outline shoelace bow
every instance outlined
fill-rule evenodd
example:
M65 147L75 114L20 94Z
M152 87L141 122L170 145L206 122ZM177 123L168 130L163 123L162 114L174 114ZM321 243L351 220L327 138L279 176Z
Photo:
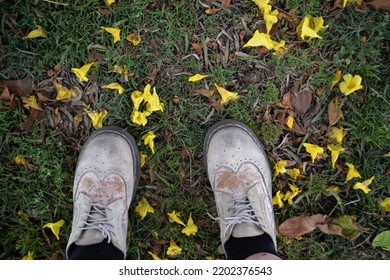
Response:
M113 234L110 229L112 226L109 221L112 219L106 217L106 209L111 210L106 206L102 204L97 203L93 203L92 205L91 203L91 209L89 215L88 213L88 218L83 228L83 230L87 230L91 229L100 230L102 234L105 239L107 238L109 244L111 241L111 235Z
M224 219L217 217L219 218L210 217L213 219L221 222L226 226L225 230L224 235L231 236L232 232L235 225L243 223L251 223L263 228L263 225L256 218L256 214L252 207L252 203L249 202L248 194L243 195L233 199L233 206L228 210L233 210L233 215Z

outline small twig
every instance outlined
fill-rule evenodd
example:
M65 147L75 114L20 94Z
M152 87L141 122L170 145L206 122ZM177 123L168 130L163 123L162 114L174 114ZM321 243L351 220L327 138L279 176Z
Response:
M66 6L68 6L70 5L66 3L62 3L49 0L43 0L43 1L54 4Z
M37 56L38 54L31 52L22 50L18 48L15 49L23 53Z

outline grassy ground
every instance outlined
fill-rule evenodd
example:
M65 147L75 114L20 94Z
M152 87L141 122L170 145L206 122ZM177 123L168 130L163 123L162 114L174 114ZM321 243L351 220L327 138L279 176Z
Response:
M28 133L20 128L30 112L21 105L11 108L2 103L0 110L0 206L0 259L20 259L32 250L36 259L63 259L72 219L72 183L75 164L81 146L93 129L87 116L83 116L79 125L69 128L75 117L83 112L83 105L55 100L54 76L67 86L78 85L83 91L82 101L94 110L104 108L109 112L103 124L126 127L137 140L140 150L148 155L137 194L131 208L128 259L150 259L149 250L164 258L171 238L183 249L178 259L224 258L218 247L220 243L218 225L206 214L217 215L202 161L202 145L207 128L220 119L232 118L247 123L257 134L265 146L272 165L281 160L295 160L299 166L306 166L306 172L297 180L281 175L274 179L274 193L287 187L287 183L293 183L302 190L294 204L274 209L277 225L289 218L300 215L325 214L334 217L341 215L354 215L365 230L358 238L352 241L340 236L314 231L290 242L279 237L278 249L282 257L288 259L389 259L389 252L370 246L374 236L390 227L389 218L378 203L390 194L389 157L383 156L390 151L389 114L389 56L390 20L387 12L350 5L345 8L333 8L333 1L310 1L296 0L274 1L280 12L300 18L307 14L323 17L328 28L320 34L324 37L306 42L297 38L292 23L286 19L280 19L271 33L273 38L286 40L289 50L287 54L278 56L242 46L262 24L256 5L251 1L231 1L231 5L210 16L203 4L212 5L212 1L158 0L121 1L108 8L102 0L57 1L14 1L0 0L1 11L0 38L0 79L20 79L28 76L34 78L34 94L41 93L50 99L40 102L45 111L45 118L34 123ZM347 151L341 154L336 168L332 169L328 158L311 163L310 158L301 145L305 141L326 147L328 104L338 92L329 90L334 71L362 75L364 89L347 97L343 108L344 118L337 123L348 131L344 145ZM309 88L318 104L318 109L305 134L291 132L278 123L278 101L300 81L301 88ZM135 90L142 90L148 82L156 87L166 110L151 115L145 128L131 122L133 106L129 95ZM207 97L194 93L194 89L213 88L213 82L239 93L240 98L219 111L214 110ZM352 189L352 182L345 183L346 161L357 165L363 178L376 177L368 194ZM168 222L167 212L180 211L185 221L191 213L200 231L194 236L188 237L182 234L179 225ZM110 35L102 30L101 26L119 26L124 34L139 32L143 41L137 47L123 39L114 45ZM70 70L92 61L96 62L88 83L79 83ZM142 220L134 212L134 208L143 195L156 211ZM65 221L59 240L42 225L61 219ZM48 37L32 40L22 38L38 24L44 27ZM141 142L141 136L148 131L155 131L155 155ZM125 87L125 93L120 95L99 86L118 81ZM187 82L189 75L206 72L210 77L195 84ZM116 64L126 66L132 74L127 78L111 71ZM329 185L337 185L345 191L338 194L339 202L325 191ZM14 158L18 154L31 159L29 169L15 164ZM54 113L58 107L61 121L53 124ZM20 209L27 213L30 223L17 214Z

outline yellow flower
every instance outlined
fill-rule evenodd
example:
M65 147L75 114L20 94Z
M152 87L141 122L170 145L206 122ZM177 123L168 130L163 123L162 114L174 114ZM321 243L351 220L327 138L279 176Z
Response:
M43 228L50 228L56 237L58 241L59 239L60 228L64 225L65 221L62 219L54 223L48 223L43 226Z
M333 76L332 83L330 90L332 90L337 83L341 80L342 71L341 70L337 70L334 74Z
M286 123L284 123L288 126L286 127L292 128L294 123L294 117L290 115L289 115L286 120Z
M368 187L372 182L375 177L376 176L372 176L371 178L366 180L362 182L358 182L354 184L353 189L358 189L362 190L365 194L369 193L371 191Z
M267 6L270 0L252 0L258 7L261 11L265 8L266 4Z
M285 168L287 164L287 161L285 160L281 160L277 162L274 167L274 176L275 178L278 174L282 173L285 173L286 172L286 168Z
M95 112L86 110L87 115L88 115L92 122L93 127L96 129L98 129L102 127L103 125L103 121L106 116L108 113L105 109L99 112Z
M144 145L148 145L154 155L154 138L157 136L153 133L155 132L150 131L148 132L144 135L142 137L143 142L144 140Z
M390 157L390 151L384 155L387 157Z
M54 80L53 83L55 85L57 92L56 100L68 100L73 99L77 96L76 94L79 89L77 87L71 88L73 89L68 89L65 87L60 83Z
M73 68L71 69L72 71L77 77L80 82L86 82L90 79L87 76L87 74L91 67L94 63L95 62L91 62L91 63L85 65L80 68Z
M105 85L101 86L101 88L107 89L111 89L119 91L118 92L118 94L122 94L124 92L124 88L118 83L112 83Z
M116 27L104 27L102 26L101 28L112 35L113 37L113 42L115 43L119 41L120 41L120 32L121 32L120 28Z
M362 5L363 1L364 0L343 0L343 8L345 8L348 2L350 3L354 3L355 1L358 5Z
M264 19L266 22L266 27L267 33L268 35L270 31L274 23L275 23L278 21L278 17L279 13L278 10L273 10L272 12L272 6L270 5L265 5L265 6L262 11L263 13Z
M334 185L327 187L326 191L329 192L332 190L337 193L341 191L340 190L338 186L332 186Z
M132 115L131 118L133 123L144 126L147 124L147 118L151 113L147 111L143 111L143 112L136 110L134 110Z
M112 72L125 75L128 75L128 70L126 66L114 65L112 71Z
M38 110L43 111L43 110L38 104L34 95L30 95L32 96L26 97L22 96L23 106L28 109L32 108Z
M343 139L346 135L348 133L342 127L338 128L337 127L333 127L330 131L329 135L330 139L335 140L337 144L342 144Z
M385 212L390 212L390 197L386 197L383 201L380 202L380 206L384 209Z
M282 55L287 53L287 48L285 46L285 40L281 40L280 42L274 41L273 40L274 47L273 45L273 50L276 51L272 54L277 55Z
M312 18L312 16L310 15L305 15L301 22L297 27L296 30L299 36L304 40L305 40L307 36L309 39L312 38L318 38L320 39L323 38L316 33L326 28L326 26L323 26L323 21L322 17L316 18Z
M193 219L192 218L192 214L191 212L189 218L187 222L187 226L182 230L182 233L186 234L188 236L197 234L198 228L194 223Z
M153 89L153 93L148 100L146 106L147 111L151 113L157 111L163 111L163 103L159 101L159 97L156 91L155 86Z
M26 39L31 39L40 38L38 37L46 38L47 36L47 35L44 30L42 26L38 25L36 25L36 29L35 29L28 33L28 35L23 38Z
M127 35L126 40L132 43L134 44L132 45L136 45L135 46L140 44L141 40L141 39L140 35L136 33L132 33L132 34Z
M361 176L357 170L355 168L353 164L347 163L346 164L348 167L349 168L347 174L345 183L346 182L347 182L353 179L354 178L361 178Z
M115 3L115 0L104 0L107 6L110 6Z
M21 218L30 224L32 224L32 223L29 219L28 215L22 210L19 210L17 213Z
M269 34L263 33L261 33L257 30L256 30L253 36L243 47L256 47L263 46L269 50L272 50L274 47L274 42L271 38Z
M195 82L203 79L209 76L206 74L207 75L197 74L196 74L188 78L188 81L191 82Z
M147 156L145 153L141 152L140 155L140 164L142 168L144 165L145 165Z
M310 154L312 161L313 164L315 159L316 159L317 155L320 155L324 153L324 149L323 148L318 146L318 145L308 143L304 143L303 145L306 149L306 151Z
M131 95L131 99L133 103L134 107L135 110L139 110L139 107L141 103L142 103L144 99L143 94L139 91L134 91Z
M363 86L361 84L362 80L361 76L357 75L353 76L350 74L348 74L343 76L344 81L340 83L340 91L346 96L358 90L363 88Z
M332 168L336 167L335 166L335 164L339 156L340 152L345 151L345 147L344 149L340 144L330 144L327 146L330 151L331 151L331 156Z
M292 179L296 180L300 174L300 170L298 168L295 168L291 169L287 169L286 172Z
M276 194L272 199L272 204L274 205L278 205L280 209L282 206L283 208L284 203L283 202L284 194L279 190Z
M23 165L26 169L28 166L28 161L30 160L28 160L24 157L20 155L16 155L14 159L15 163L15 164L19 165Z
M183 248L181 248L174 242L175 241L171 239L170 243L170 247L169 245L167 252L167 255L171 256L175 256L181 253L182 249Z
M218 86L215 82L214 84L222 98L221 103L223 105L227 103L231 100L234 100L239 98L237 92L231 92L222 87Z
M174 223L175 222L186 227L185 223L180 219L180 212L176 212L175 210L170 213L168 213L169 221L170 223Z
M154 213L154 210L148 202L145 197L142 197L135 209L135 212L139 214L142 220L146 217L147 213Z
M284 196L283 199L284 201L288 201L288 204L292 205L293 203L292 199L300 192L299 188L291 184L288 184L291 190L292 191L288 191Z
M148 250L148 254L151 255L154 260L160 260L162 259L155 254L149 251Z
M150 102L149 101L152 97L151 90L151 86L152 85L148 84L144 87L143 95L144 103Z
M27 255L26 255L21 259L24 260L34 260L34 252L30 251L28 251Z

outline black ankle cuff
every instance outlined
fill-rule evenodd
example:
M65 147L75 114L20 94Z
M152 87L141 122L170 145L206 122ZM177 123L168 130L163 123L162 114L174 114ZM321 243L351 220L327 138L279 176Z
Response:
M123 252L116 248L112 243L108 243L106 239L100 243L86 246L80 246L73 243L69 249L69 259L72 260L123 260L124 256Z
M261 253L269 253L278 256L276 249L272 240L268 234L264 233L264 234L257 236L240 238L236 238L231 236L225 244L224 247L227 259L234 260L241 260L245 259L254 254Z

